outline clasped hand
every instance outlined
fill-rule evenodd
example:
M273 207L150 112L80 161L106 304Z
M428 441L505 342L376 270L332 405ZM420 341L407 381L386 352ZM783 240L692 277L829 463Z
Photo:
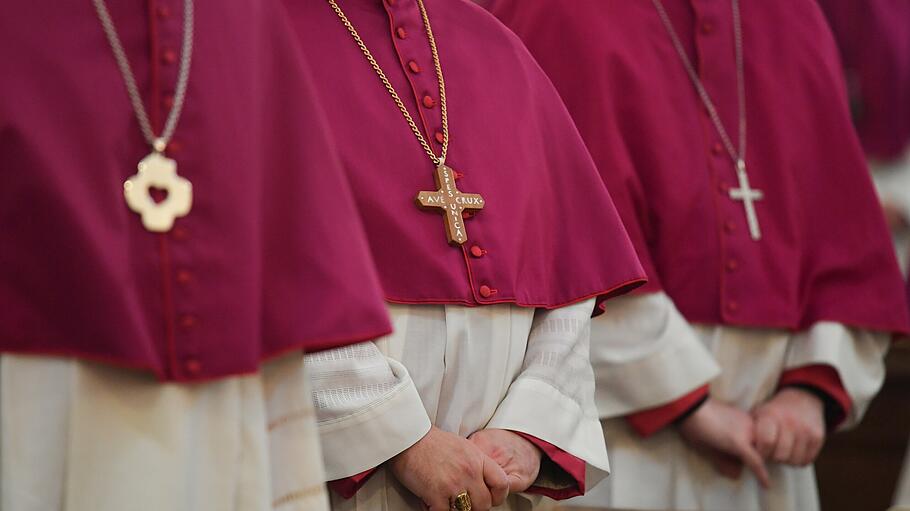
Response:
M823 403L813 395L800 389L788 388L780 391L771 399L754 409L751 415L735 407L710 399L693 414L681 423L679 430L688 443L708 457L714 466L723 476L735 479L741 475L743 466L748 467L756 476L762 486L767 488L771 485L765 461L801 466L813 463L823 445L825 437L825 429Z
M470 495L473 511L485 511L504 502L510 492L522 491L530 487L539 472L541 453L535 446L520 436L509 431L495 429L478 431L466 439L433 426L421 440L389 461L389 467L400 483L422 500L429 511L449 511L452 498L465 490Z

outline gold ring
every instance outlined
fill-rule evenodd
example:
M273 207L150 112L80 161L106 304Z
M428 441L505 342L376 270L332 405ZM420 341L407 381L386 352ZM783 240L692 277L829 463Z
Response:
M455 511L472 511L472 504L471 499L469 495L465 490L457 495L452 499L452 509Z

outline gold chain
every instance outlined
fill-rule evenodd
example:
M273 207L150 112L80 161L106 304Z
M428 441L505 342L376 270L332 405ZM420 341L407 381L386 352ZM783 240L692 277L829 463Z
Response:
M410 114L408 110L381 68L352 24L338 5L335 0L327 0L330 5L345 26L380 79L399 109L423 148L435 165L441 165L445 163L447 153L449 138L446 103L445 84L435 40L426 10L422 0L416 0L422 16L432 55L439 88L439 101L441 116L443 137L441 154L437 156L434 152Z

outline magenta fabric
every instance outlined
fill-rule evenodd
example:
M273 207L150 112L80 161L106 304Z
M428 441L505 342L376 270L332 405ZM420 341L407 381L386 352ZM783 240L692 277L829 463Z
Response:
M902 156L910 142L910 2L903 0L817 0L829 21L842 56L856 124L864 149L871 157L882 160L893 160Z
M900 275L860 146L851 125L836 48L819 7L811 0L759 0L743 2L747 107L749 124L747 161L752 185L766 194L756 207L764 238L759 243L750 239L742 204L729 199L728 190L737 184L734 168L651 2L576 0L569 9L545 0L497 0L491 9L522 37L562 94L613 195L627 198L617 203L651 279L650 291L664 290L690 322L803 330L817 321L830 320L872 330L905 332L908 328L908 313ZM737 136L737 101L731 2L663 1L726 126Z
M301 45L319 73L318 87L343 155L387 299L398 303L442 303L472 306L507 302L529 307L558 307L590 297L624 292L643 282L643 272L608 194L558 94L518 39L484 10L464 0L426 0L446 80L451 143L447 163L462 175L456 182L461 191L482 194L487 206L465 222L469 242L458 248L448 245L441 215L417 209L413 201L420 190L434 190L434 168L390 96L333 10L325 1L286 0ZM437 83L430 50L416 0L338 0L437 152L441 149L435 134L442 128Z
M178 171L194 183L194 209L167 234L148 233L124 203L122 185L149 150L141 135L111 51L91 3L38 0L6 5L0 24L0 64L4 75L0 86L0 351L73 356L153 371L160 379L186 381L254 372L264 358L297 349L317 350L383 335L390 329L379 284L341 165L326 134L326 118L314 100L311 75L296 47L280 2L269 0L196 0L195 49L185 108L168 154L178 162ZM180 0L107 2L155 126L161 126L171 104L178 64L183 18Z

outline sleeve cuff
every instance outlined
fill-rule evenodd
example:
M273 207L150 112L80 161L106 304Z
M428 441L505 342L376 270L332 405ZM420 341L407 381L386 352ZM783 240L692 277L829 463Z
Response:
M708 396L709 389L708 385L704 385L678 399L667 404L625 416L627 421L637 434L644 438L649 437L678 420L694 412L705 401Z
M546 459L541 460L541 473L545 473L546 465L550 465L554 469L564 472L568 477L547 477L547 479L564 480L570 486L554 487L558 485L545 484L540 477L532 486L525 491L526 493L542 495L558 501L585 494L585 472L586 462L568 453L549 443L531 435L517 431L512 431L537 446L543 453Z
M329 489L333 491L345 499L349 499L354 496L373 474L377 468L373 468L349 477L348 477L327 482Z
M826 424L829 430L836 429L847 417L852 407L852 400L845 389L837 372L832 366L821 364L815 364L787 370L782 373L778 384L778 388L791 387L801 388L814 394L824 402Z

